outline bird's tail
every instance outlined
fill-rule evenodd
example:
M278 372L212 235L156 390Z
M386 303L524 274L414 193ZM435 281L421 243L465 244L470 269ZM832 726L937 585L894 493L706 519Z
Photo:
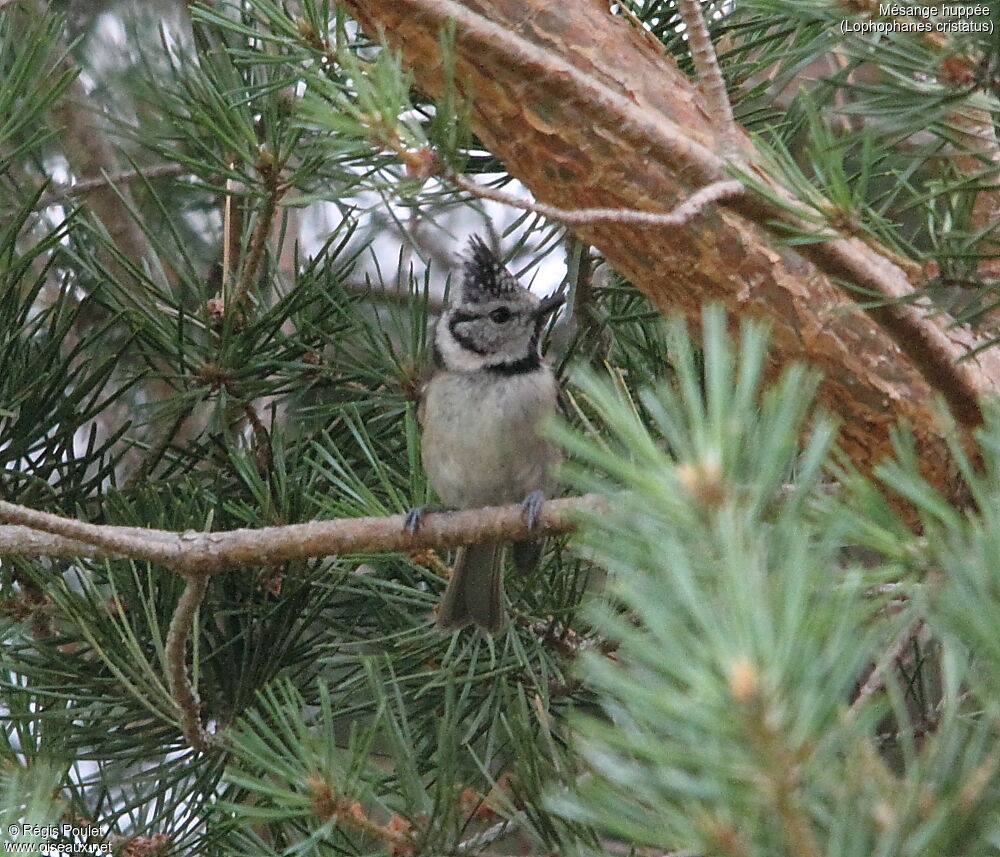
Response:
M452 575L440 605L437 622L439 630L449 631L474 623L490 633L498 632L507 621L503 605L502 566L504 548L503 543L490 543L479 545L469 545L459 550Z
M512 542L512 557L515 568L521 574L528 574L537 567L543 548L544 540L527 541Z

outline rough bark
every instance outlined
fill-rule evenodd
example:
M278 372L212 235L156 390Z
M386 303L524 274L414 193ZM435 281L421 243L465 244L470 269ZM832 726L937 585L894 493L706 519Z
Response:
M824 372L820 402L842 418L841 447L864 472L888 451L890 427L903 420L913 429L927 478L950 493L955 487L954 474L932 403L935 390L944 396L965 432L981 420L975 397L1000 390L1000 362L992 351L962 363L955 362L975 343L971 333L926 316L916 307L899 302L912 294L916 266L851 237L795 248L783 245L766 227L768 219L790 219L761 199L749 195L712 210L683 227L669 230L606 222L574 228L580 239L594 246L663 311L694 315L705 300L720 301L733 315L766 317L773 326L773 366L803 358ZM540 201L564 207L614 207L667 210L700 186L722 176L712 126L695 86L639 31L595 0L461 0L342 0L368 33L397 49L423 89L434 95L443 87L439 34L446 17L474 12L529 45L520 51L458 19L456 30L456 69L461 93L471 101L474 131ZM834 277L894 300L893 305L866 313ZM660 129L670 128L683 138L665 145ZM753 160L749 141L743 138L744 154ZM779 193L775 181L752 168Z

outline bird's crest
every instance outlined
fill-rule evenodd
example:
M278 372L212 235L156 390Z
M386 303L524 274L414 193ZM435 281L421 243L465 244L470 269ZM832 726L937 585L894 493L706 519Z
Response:
M504 266L498 257L479 236L473 236L469 243L469 254L464 258L463 268L464 274L462 288L464 300L471 303L487 301L510 296L522 289L515 279Z

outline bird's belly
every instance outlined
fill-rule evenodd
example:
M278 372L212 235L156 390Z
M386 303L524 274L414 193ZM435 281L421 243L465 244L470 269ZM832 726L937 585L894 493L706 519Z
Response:
M520 501L533 490L551 491L551 469L556 455L551 444L539 436L540 423L555 411L556 391L554 379L547 371L540 375L532 374L474 380L457 373L443 373L432 380L427 389L424 404L422 459L431 483L445 504L459 509Z

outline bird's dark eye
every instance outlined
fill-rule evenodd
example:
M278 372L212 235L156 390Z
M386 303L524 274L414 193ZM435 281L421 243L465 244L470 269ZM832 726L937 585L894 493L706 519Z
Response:
M501 324L505 323L511 319L511 311L505 307L500 307L490 312L489 315L490 319L496 323Z

